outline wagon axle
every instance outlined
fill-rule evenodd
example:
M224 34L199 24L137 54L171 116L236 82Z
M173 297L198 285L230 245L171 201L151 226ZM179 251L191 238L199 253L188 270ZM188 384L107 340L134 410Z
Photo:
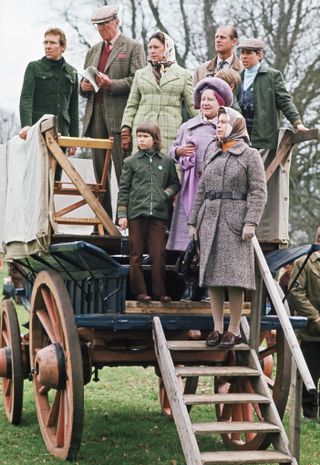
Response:
M11 379L12 375L12 369L11 352L10 348L7 346L0 349L0 377L3 378Z
M35 367L32 371L32 375L36 378L38 383L46 388L60 390L65 388L66 384L66 365L65 356L62 348L59 343L53 343L38 351L35 358Z

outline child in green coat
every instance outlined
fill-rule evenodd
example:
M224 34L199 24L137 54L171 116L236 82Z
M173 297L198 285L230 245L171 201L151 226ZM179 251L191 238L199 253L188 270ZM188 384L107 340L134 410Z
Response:
M117 211L119 227L124 230L129 227L130 281L132 293L136 294L138 300L144 302L150 301L152 299L168 302L172 299L166 294L165 285L166 242L165 235L166 225L169 218L169 211L170 199L180 191L180 185L173 160L166 155L160 152L161 146L161 139L159 126L151 122L144 122L139 125L136 131L139 151L125 159L119 185L118 204ZM151 263L152 289L152 297L148 294L141 264L145 245L147 245Z

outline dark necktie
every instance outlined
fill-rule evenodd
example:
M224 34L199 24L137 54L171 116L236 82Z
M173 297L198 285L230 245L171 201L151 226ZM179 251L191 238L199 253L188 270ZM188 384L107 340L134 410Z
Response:
M228 65L228 62L226 61L221 61L218 66L218 71L222 70L227 63Z
M101 53L98 65L98 71L104 73L106 65L112 49L112 44L108 43L105 43ZM103 103L103 89L100 89L95 96L95 102Z

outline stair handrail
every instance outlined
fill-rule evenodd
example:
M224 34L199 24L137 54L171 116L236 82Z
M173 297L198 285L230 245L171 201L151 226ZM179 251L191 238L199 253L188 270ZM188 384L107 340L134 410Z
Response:
M254 235L252 242L256 256L260 272L263 280L269 293L270 298L279 319L287 344L307 390L311 393L316 392L316 388L303 355L298 341L283 303L263 253L257 238Z

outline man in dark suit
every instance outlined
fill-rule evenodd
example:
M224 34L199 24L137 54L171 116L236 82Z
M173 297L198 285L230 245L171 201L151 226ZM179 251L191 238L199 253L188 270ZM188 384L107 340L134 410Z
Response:
M123 35L120 31L120 21L118 15L118 7L114 5L107 5L98 9L91 18L91 22L96 25L102 41L93 46L87 53L84 66L85 70L89 66L94 66L99 72L95 79L100 89L96 94L93 87L87 80L83 79L80 84L80 94L87 99L83 125L83 135L98 138L114 138L112 157L118 182L121 174L123 157L120 146L120 129L123 112L127 101L134 75L136 70L145 66L146 62L143 45L134 40ZM94 149L93 154L93 161L96 178L100 181L102 173L105 155L105 150ZM103 205L110 216L112 215L110 197L109 186L106 186L107 191L104 197Z

